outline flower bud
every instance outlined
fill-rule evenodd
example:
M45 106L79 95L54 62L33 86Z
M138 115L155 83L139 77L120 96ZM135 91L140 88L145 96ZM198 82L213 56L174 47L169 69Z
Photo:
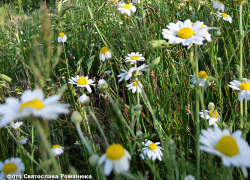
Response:
M81 114L77 111L73 112L73 114L71 116L71 121L74 123L80 123L82 120L83 119Z
M100 79L98 82L98 85L99 89L104 90L106 90L108 88L108 84L104 79Z
M89 157L89 161L90 165L94 167L95 166L97 165L99 159L99 155L98 154L94 154Z
M142 131L137 131L136 134L136 136L141 136L143 134Z
M210 111L215 109L215 106L213 102L211 102L208 104L208 108Z
M216 36L220 36L221 35L221 31L218 30L214 33L216 33Z
M78 99L81 104L85 106L87 106L90 102L90 98L85 94L83 94L83 95L78 98L80 99Z

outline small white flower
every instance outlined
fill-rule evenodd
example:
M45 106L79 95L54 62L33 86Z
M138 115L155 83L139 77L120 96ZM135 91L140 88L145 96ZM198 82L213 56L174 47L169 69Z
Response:
M206 119L209 120L209 126L213 126L212 125L215 127L218 127L217 122L218 120L219 122L221 118L218 112L216 111L218 110L205 110L205 114L204 116L203 110L199 113L201 118L205 119L205 115L206 117Z
M108 70L106 71L105 72L106 75L112 74L112 71Z
M231 81L229 87L230 87L234 90L236 91L240 91L238 99L241 101L244 100L249 100L250 94L250 80L249 80L245 78L243 78L243 82L242 82L238 80Z
M184 180L195 180L195 177L191 175L189 175L185 177Z
M78 99L81 104L89 104L90 103L90 99L89 96L88 96L85 94L83 94L83 95L78 98L80 99Z
M45 119L46 120L53 120L57 118L60 114L65 114L69 113L68 106L70 105L66 104L62 104L59 100L61 96L60 95L56 95L46 98L44 98L43 90L39 89L32 90L34 91L28 90L24 91L20 98L20 100L16 98L12 97L7 98L5 104L0 105L0 115L2 115L2 119L0 121L0 128L4 126L14 120L32 116L37 117L41 117Z
M117 77L120 77L119 82L120 82L124 79L127 81L128 80L134 75L132 74L137 75L142 75L142 72L140 71L145 71L148 66L144 64L142 66L138 67L133 67L131 68L127 71L123 69L120 70L124 73L119 74Z
M73 84L77 85L77 87L85 88L83 87L85 87L90 94L92 91L90 85L94 86L95 85L93 80L89 79L88 80L88 76L80 76L79 78L78 74L75 78L73 77L72 76L70 80L69 78L69 84Z
M153 160L154 162L157 158L160 161L162 161L162 158L161 158L163 155L161 151L162 147L158 146L160 145L160 142L153 143L152 141L148 140L147 139L145 144L144 141L142 144L146 147L142 148L143 153L141 153L141 156L143 160L147 154L148 158Z
M240 130L236 131L231 135L229 130L227 129L222 130L219 128L214 128L214 130L210 128L206 130L202 129L201 134L199 137L199 142L201 143L200 147L200 151L201 150L208 153L214 154L222 158L222 163L223 161L224 166L228 167L233 166L240 167L244 169L246 167L250 167L250 148L247 142L241 137L242 133Z
M138 0L133 0L133 3L137 4L135 3L140 3L142 1Z
M52 152L54 156L58 156L62 154L64 151L64 147L63 147L59 145L53 145L52 150L51 148L51 152Z
M62 42L66 42L67 38L67 36L62 32L60 32L58 37L58 41L59 43Z
M99 58L101 59L99 60L105 61L107 58L107 60L111 58L112 56L110 51L108 47L105 46L101 48Z
M23 164L21 159L19 158L10 158L12 159L8 159L4 161L5 162L0 161L0 179L2 180L6 179L6 175L22 175L22 174L25 169L24 164ZM17 179L13 179L11 180L15 180Z
M118 6L119 6L118 11L122 11L121 12L123 15L124 13L128 15L129 16L131 16L131 12L135 13L136 11L136 7L132 5L134 3L127 4L123 3L119 3Z
M22 135L19 139L20 144L22 145L26 144L28 139L23 136Z
M136 91L137 89L140 94L142 92L141 88L142 90L143 86L140 81L138 81L139 85L138 85L136 81L132 82L131 84L127 85L129 91L130 89L132 92L133 93L137 92Z
M127 55L125 58L125 62L131 62L131 64L137 63L139 61L145 61L145 59L142 54L141 55L138 51L137 53L133 52L132 53Z
M18 130L20 127L21 126L23 125L23 122L18 122L14 123L16 122L11 122L10 125L13 129Z
M198 82L195 76L194 75L190 75L191 78L192 76L191 82L194 84L199 83L200 88L201 87L204 87L205 86L207 82L208 76L206 72L207 71L200 71L198 75Z
M213 7L216 9L220 10L224 12L225 9L225 5L220 1L213 1Z
M101 156L98 162L98 164L99 166L105 162L104 169L104 173L107 177L111 173L112 169L118 174L129 170L129 161L131 158L131 157L128 151L125 149L119 144L112 144L107 148L106 153Z
M192 11L193 7L192 9L192 6L189 6L189 10Z
M120 25L124 24L123 23L122 19L119 19L114 21L119 22Z
M82 145L81 144L81 142L76 141L74 144L78 146Z
M216 14L218 18L218 19L223 18L223 20L227 21L231 23L233 22L231 21L233 21L231 16L225 13L216 12L218 13Z

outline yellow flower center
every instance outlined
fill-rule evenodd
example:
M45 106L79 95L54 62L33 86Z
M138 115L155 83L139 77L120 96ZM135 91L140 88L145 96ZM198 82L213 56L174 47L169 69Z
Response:
M79 141L78 143L77 141L77 145L80 145Z
M110 145L107 149L106 153L106 157L110 160L118 160L122 158L125 154L125 149L119 144L114 144Z
M37 99L34 100L30 101L29 101L21 104L20 107L19 112L22 112L23 108L31 107L37 110L39 110L43 108L44 106L43 102L41 100Z
M132 6L129 4L125 4L124 7L126 9L131 9Z
M139 59L139 56L133 56L132 55L131 60L133 60L135 61Z
M56 149L60 147L60 145L59 145L53 145L53 147L51 148Z
M207 71L200 71L198 77L201 79L207 79L208 77L207 73L205 72Z
M21 137L20 136L19 140L23 140L25 138Z
M88 84L86 78L84 77L79 77L78 81L77 79L77 84L80 85L87 85Z
M223 154L227 156L231 156L230 157L237 155L239 153L239 149L238 145L236 141L233 136L228 135L227 136L223 136L218 142L215 148L215 149L219 151Z
M152 150L156 150L158 148L156 144L155 143L151 143L148 147L148 149Z
M246 82L242 82L239 87L241 90L250 90L250 83Z
M122 22L121 18L120 20L119 18L118 22Z
M134 80L133 86L137 86L137 82L135 81ZM139 85L141 85L141 83L142 82L138 81Z
M216 1L220 4L224 4L220 1Z
M229 16L225 13L221 13L221 16L227 18Z
M59 37L64 37L66 35L62 32L60 32L59 35Z
M2 171L6 174L10 174L16 172L18 168L16 164L12 162L8 162L10 163L6 163L3 167Z
M193 36L194 34L194 32L191 28L187 27L185 28L181 28L178 32L177 36L180 38L185 39L187 39Z
M100 51L103 55L104 54L108 52L109 50L109 48L105 46L106 47L102 47Z
M209 116L215 118L217 118L219 114L216 109L215 111L211 110L209 113Z
M189 6L190 9L192 9L192 6Z

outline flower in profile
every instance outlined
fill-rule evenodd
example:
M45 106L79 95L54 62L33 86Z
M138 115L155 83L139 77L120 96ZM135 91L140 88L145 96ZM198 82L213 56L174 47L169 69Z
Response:
M225 5L220 1L213 1L213 7L216 9L220 10L224 12L225 9Z
M190 75L191 78L192 76L191 82L194 84L199 83L200 88L201 87L204 87L205 86L207 82L208 76L206 72L207 71L200 71L198 75L198 81L194 75Z
M205 115L203 111L203 110L199 113L200 115L200 117L204 119L206 118L209 122L209 124L208 122L209 126L211 126L218 127L217 122L220 121L221 118L217 110L205 110Z
M101 59L99 60L105 61L107 58L107 60L111 58L111 56L112 58L111 53L108 47L105 46L101 48L99 58Z
M233 22L231 21L233 21L231 16L225 13L216 12L218 13L216 14L219 20L222 18L222 19L231 23Z
M74 144L78 146L80 146L82 144L79 142L77 140Z
M4 162L0 161L0 179L2 180L6 179L6 175L22 175L22 174L25 169L24 165L21 159L19 158L13 158L9 159L6 159Z
M59 44L61 42L66 42L67 38L67 36L62 32L60 32L58 36L58 40Z
M57 118L60 114L65 114L69 113L68 106L70 105L66 104L62 104L59 100L61 96L60 95L56 95L46 98L44 98L44 94L42 90L40 89L39 89L32 90L28 90L24 91L22 95L20 96L20 100L16 98L12 97L7 98L5 104L0 105L0 115L2 115L2 118L0 122L0 128L1 128L7 124L14 120L32 116L37 117L41 117L45 119L46 120L53 120Z
M125 62L131 62L131 64L137 63L139 61L145 61L145 59L142 54L139 54L139 52L135 53L136 52L132 52L132 53L127 55L125 58Z
M201 28L201 27L203 24L203 22L199 21L195 22L192 26L192 22L188 19L186 21L182 22L183 21L179 21L176 23L169 23L168 28L169 29L164 29L162 30L163 38L169 40L167 41L171 44L178 44L182 43L183 46L187 46L191 44L193 44L202 45L204 40L207 35L209 29L212 29L207 27ZM207 39L208 41L210 40L208 39Z
M124 3L119 3L118 6L119 6L118 10L119 12L120 10L123 15L124 13L128 15L129 16L131 16L131 12L135 13L136 11L136 7L132 5L133 3L128 4Z
M23 125L23 122L11 122L10 125L13 129L18 130L20 127L21 126Z
M105 162L104 167L104 173L107 177L111 173L112 169L118 174L129 170L129 161L131 158L130 154L129 153L122 145L118 144L112 144L107 148L106 153L101 156L98 162L98 164L99 166Z
M146 140L145 144L143 141L142 145L146 147L142 148L143 153L142 151L141 156L143 160L147 154L148 158L154 161L157 159L160 161L162 161L162 158L161 158L163 155L161 151L162 147L158 146L160 145L160 142L153 143L152 141L148 140Z
M130 89L132 92L133 93L137 92L136 91L137 89L140 94L142 91L143 86L140 81L138 81L138 85L136 81L132 82L131 84L127 85L129 91Z
M134 76L141 75L142 75L142 72L140 71L145 71L148 66L144 64L142 66L138 67L133 67L131 68L127 71L123 69L120 70L124 73L119 74L117 77L120 77L119 82L121 82L124 78L126 81L129 80L134 74Z
M73 77L72 76L70 80L69 78L69 84L73 84L77 85L77 87L85 88L83 87L85 87L90 94L92 91L90 85L94 86L95 85L93 80L89 79L88 80L88 76L78 76L78 74L75 78Z
M120 25L124 24L123 23L122 19L119 19L114 21L119 22Z
M28 139L26 137L22 136L19 138L20 145L21 144L22 145L26 144Z
M54 156L58 156L62 154L64 151L64 147L63 147L59 145L53 145L52 150L51 148L51 152L52 152Z
M235 80L231 81L229 87L230 87L234 90L236 91L240 91L238 99L241 101L244 100L249 100L250 94L250 80L249 80L245 78L244 77L242 82L238 80Z
M185 177L184 180L195 180L195 177L191 175L189 175Z
M241 167L243 171L244 174L246 167L250 167L250 148L247 142L241 137L242 133L240 130L236 131L232 134L229 133L231 132L227 129L222 130L219 128L214 128L214 130L210 128L206 130L202 129L201 134L199 137L199 142L201 143L200 147L200 151L201 150L208 153L214 154L222 158L222 163L223 161L224 166L228 167L233 166Z
M189 7L190 12L191 10L192 12L192 8L193 9L191 5Z

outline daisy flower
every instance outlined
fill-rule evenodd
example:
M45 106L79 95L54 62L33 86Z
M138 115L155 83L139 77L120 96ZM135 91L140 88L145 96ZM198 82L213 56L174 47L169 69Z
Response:
M222 18L223 18L223 20L227 21L231 23L232 23L232 17L229 15L225 13L216 12L218 13L216 14L219 20Z
M111 58L111 56L112 58L111 53L108 47L105 46L101 48L99 58L101 59L99 60L105 61L107 58L107 60Z
M119 22L120 25L124 24L123 23L122 19L119 19L114 21Z
M18 130L20 127L21 126L23 125L23 122L18 122L14 123L16 122L11 122L10 125L13 129Z
M136 52L132 52L132 53L127 55L125 58L125 62L131 62L131 64L133 64L139 61L145 61L145 59L142 54L139 54L139 52L135 53Z
M140 81L138 81L139 85L138 85L136 81L132 82L131 84L127 85L129 91L130 89L132 92L133 93L137 92L136 91L137 89L140 94L142 90L140 90L144 87L143 86Z
M58 41L59 43L62 42L66 42L67 38L67 36L62 32L60 32L58 37Z
M201 143L200 147L200 151L201 150L208 153L214 154L222 158L222 163L223 161L224 166L228 167L233 166L238 166L242 168L250 167L250 148L247 142L241 137L242 133L240 130L237 131L232 134L231 135L228 129L221 130L220 128L214 128L214 130L210 128L206 130L202 129L201 134L199 137L199 142Z
M8 159L4 161L5 162L0 161L0 179L2 180L6 179L6 175L22 175L22 174L25 169L24 164L23 164L21 159L19 158L10 158L12 159Z
M69 84L74 84L78 86L76 87L81 87L81 88L85 87L88 91L90 94L92 91L90 87L90 85L94 86L95 85L93 80L89 79L88 80L88 76L84 77L85 76L76 76L75 78L73 77L72 76L70 80L69 78Z
M242 82L238 80L231 81L229 87L233 88L232 89L236 91L240 91L238 99L241 101L245 99L245 100L249 100L250 94L250 80L249 80L245 78L243 78L243 82Z
M77 141L73 144L76 145L81 145L81 143Z
M160 161L162 161L161 155L162 157L163 155L161 151L162 147L159 146L160 142L153 143L152 141L148 140L147 139L145 144L143 141L143 145L146 146L142 149L143 153L141 153L141 155L142 159L146 158L143 156L147 155L150 160L151 158L154 162L157 158Z
M121 12L123 15L124 13L128 15L129 16L131 16L131 12L135 13L136 11L136 7L132 5L134 3L127 4L123 3L119 3L118 6L119 6L118 11L122 11Z
M207 71L200 71L198 75L198 82L195 76L194 75L190 75L191 78L192 76L191 82L194 84L199 83L200 88L201 87L204 87L205 86L207 82L208 76L206 72Z
M185 177L184 180L195 180L195 177L191 175L189 175Z
M225 9L225 5L220 1L213 1L213 7L216 9L220 10L224 12Z
M22 145L26 144L28 139L23 136L22 135L19 139L20 144Z
M192 6L189 6L189 10L192 11Z
M124 73L119 74L117 77L121 78L119 80L120 83L124 78L126 81L128 80L134 75L142 75L142 72L140 71L145 71L148 66L144 64L142 66L138 67L133 67L131 68L127 71L123 69L120 70Z
M52 152L54 156L58 156L62 154L64 151L64 147L63 147L59 145L53 145L52 150L51 148L51 152Z
M219 122L221 118L217 110L205 110L205 116L203 111L203 110L199 113L201 118L205 119L206 116L206 118L209 122L209 126L213 126L212 125L215 127L218 127L217 122L218 120Z
M131 157L128 151L125 149L119 144L112 144L107 148L106 153L101 156L98 162L98 164L99 166L105 162L104 167L104 173L107 177L111 173L112 169L118 174L129 170L129 161L131 158Z
M205 40L205 36L207 36L208 30L212 28L205 27L207 28L200 28L203 24L203 22L198 21L192 25L192 23L188 18L187 20L183 22L179 21L176 23L171 23L167 26L168 28L169 29L164 29L162 30L163 38L169 40L167 41L171 44L178 44L182 43L183 46L187 46L193 43L193 44L202 45L204 40Z
M34 90L27 90L23 92L19 99L12 97L7 98L5 104L0 105L0 115L2 115L2 119L0 121L0 128L1 128L7 124L14 120L32 116L37 117L41 117L45 119L46 120L53 120L57 118L59 114L65 114L69 113L68 106L70 105L66 104L59 103L60 95L56 95L46 98L44 98L44 94L42 90L40 89L36 89Z

